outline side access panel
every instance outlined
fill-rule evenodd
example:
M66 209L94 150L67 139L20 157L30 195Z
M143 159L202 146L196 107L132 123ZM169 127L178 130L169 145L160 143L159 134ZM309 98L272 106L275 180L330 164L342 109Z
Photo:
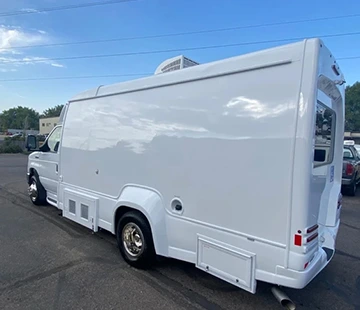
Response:
M96 232L98 231L98 204L99 202L97 198L91 196L67 189L64 189L64 196L63 204L64 208L63 211L63 216L88 228Z
M252 293L256 293L255 266L256 255L252 253L243 250L204 236L198 235L197 242L197 256L196 267L234 285Z

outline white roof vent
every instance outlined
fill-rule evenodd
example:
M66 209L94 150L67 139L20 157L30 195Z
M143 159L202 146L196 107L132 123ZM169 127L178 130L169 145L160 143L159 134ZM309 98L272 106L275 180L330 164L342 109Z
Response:
M199 65L200 64L194 61L193 61L186 57L182 55L181 55L166 60L159 65L156 70L155 73L156 74L164 73L177 70L197 65Z

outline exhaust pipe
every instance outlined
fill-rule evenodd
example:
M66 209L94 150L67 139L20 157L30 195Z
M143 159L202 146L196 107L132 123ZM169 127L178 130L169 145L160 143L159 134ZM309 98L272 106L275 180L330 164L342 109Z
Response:
M272 287L271 290L274 296L283 307L289 310L295 310L296 308L295 304L292 301L285 293L278 288L276 287Z

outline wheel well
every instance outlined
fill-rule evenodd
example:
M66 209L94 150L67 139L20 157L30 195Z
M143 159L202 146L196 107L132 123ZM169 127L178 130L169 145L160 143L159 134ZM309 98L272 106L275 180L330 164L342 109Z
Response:
M30 173L30 177L38 173L36 171L34 168L30 168L29 173Z
M30 168L29 171L29 185L30 183L30 178L36 174L37 174L36 170L34 168Z
M148 224L150 228L151 233L152 235L152 231L150 223L146 216L140 211L136 209L129 207L125 206L122 206L118 207L115 213L115 229L114 231L116 235L118 223L121 217L125 214L129 212L135 212L139 214Z

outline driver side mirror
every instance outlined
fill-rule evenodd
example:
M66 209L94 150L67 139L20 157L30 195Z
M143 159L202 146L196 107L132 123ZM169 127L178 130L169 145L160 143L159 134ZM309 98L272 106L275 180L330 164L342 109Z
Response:
M26 147L28 151L33 151L37 150L37 139L35 135L28 135L26 139Z

